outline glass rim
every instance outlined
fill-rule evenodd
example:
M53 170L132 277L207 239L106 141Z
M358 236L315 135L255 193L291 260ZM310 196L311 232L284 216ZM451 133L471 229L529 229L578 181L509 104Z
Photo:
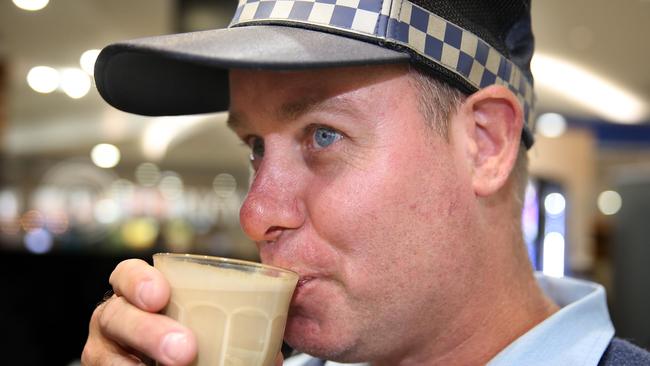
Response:
M184 253L183 253L160 252L153 255L153 257L187 259L191 260L221 263L237 266L252 268L259 270L272 270L286 275L299 277L299 274L291 270L262 263L238 259L229 258L217 256Z

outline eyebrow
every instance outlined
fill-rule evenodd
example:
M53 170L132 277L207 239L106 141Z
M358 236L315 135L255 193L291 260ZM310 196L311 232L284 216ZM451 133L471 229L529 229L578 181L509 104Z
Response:
M323 111L328 111L337 114L347 114L349 115L360 112L358 107L348 98L339 96L325 99L316 97L304 97L298 100L289 102L284 104L276 111L274 116L277 120L286 121L293 121L308 113ZM248 123L244 114L236 111L230 111L228 116L227 125L234 130L247 128Z

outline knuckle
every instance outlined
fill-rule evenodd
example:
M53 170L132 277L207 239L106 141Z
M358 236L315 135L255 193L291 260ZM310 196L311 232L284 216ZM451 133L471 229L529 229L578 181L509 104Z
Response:
M91 315L91 317L89 327L89 335L92 336L94 331L96 330L97 326L100 326L99 321L100 318L107 303L110 299L99 304L95 309Z
M120 302L118 298L114 297L113 299L107 301L98 307L93 315L96 316L100 329L105 330L109 329L116 317L119 311L118 307Z
M89 337L82 351L81 358L81 365L85 366L89 366L98 365L102 364L101 360L102 350L101 346L101 341Z
M89 343L87 343L84 348L81 355L81 362L82 366L90 366L96 364L92 361L93 359L92 355L95 350L91 347Z

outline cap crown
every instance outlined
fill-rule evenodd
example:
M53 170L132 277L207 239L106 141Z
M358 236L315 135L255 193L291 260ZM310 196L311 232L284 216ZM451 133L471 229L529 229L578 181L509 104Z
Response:
M324 33L367 41L382 47L408 53L412 63L423 66L428 72L468 94L485 87L496 84L508 87L517 97L521 104L526 122L522 137L528 148L533 142L531 131L532 127L534 98L533 83L530 65L534 47L530 18L530 0L483 0L479 1L423 0L241 0L230 27L244 27L254 25L279 25L312 29Z
M515 62L522 70L529 80L534 80L530 71L530 62L534 49L534 39L531 27L531 0L412 0L412 2L428 10L473 33L491 45L502 54Z

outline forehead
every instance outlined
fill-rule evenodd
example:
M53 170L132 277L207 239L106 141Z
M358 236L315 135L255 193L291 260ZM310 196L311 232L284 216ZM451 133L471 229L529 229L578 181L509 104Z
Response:
M253 70L230 70L230 126L235 129L243 125L250 115L256 114L275 119L294 119L298 116L309 111L326 108L330 110L345 110L368 107L389 97L394 91L397 84L403 84L408 74L408 67L404 65L381 65L383 66L338 68L302 71L280 72Z
M245 69L234 69L230 70L230 76L231 88L238 89L245 87L252 81L265 84L270 82L275 84L289 87L304 88L308 86L313 87L316 82L320 88L331 88L338 86L361 84L377 82L398 76L408 72L408 66L405 64L388 64L384 65L366 66L314 69L290 71L276 71Z

